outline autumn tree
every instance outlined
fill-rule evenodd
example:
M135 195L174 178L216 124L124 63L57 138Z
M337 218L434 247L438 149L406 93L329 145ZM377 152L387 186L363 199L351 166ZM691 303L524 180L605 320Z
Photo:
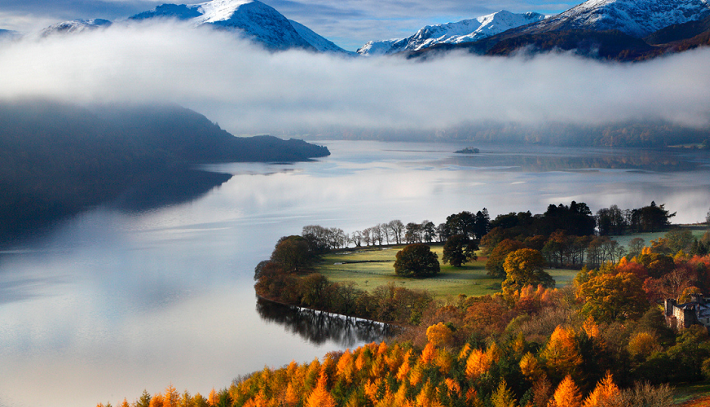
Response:
M280 238L271 256L271 260L281 266L286 272L298 272L310 266L314 260L314 256L311 251L307 240L300 236L294 235Z
M505 277L504 263L507 256L514 251L525 248L524 244L520 241L509 239L504 239L496 245L494 249L490 253L486 265L487 274L492 277Z
M536 286L541 285L546 288L554 287L555 283L554 279L546 272L543 269L545 262L540 251L524 248L511 253L506 258L504 264L504 269L506 273L506 278L502 284L503 291L510 295L528 285Z
M440 322L427 328L426 333L427 339L429 343L436 347L440 347L445 346L450 344L453 338L453 333L451 329L445 324Z
M440 267L437 254L431 251L429 246L424 244L412 244L407 246L396 254L396 259L394 265L395 272L399 275L409 277L428 277L439 273Z
M514 396L513 392L509 389L505 380L501 379L498 387L495 392L491 396L491 404L495 407L516 407L517 401Z
M165 390L163 398L163 403L162 407L178 407L178 404L180 397L179 393L171 383Z
M548 407L581 407L582 400L582 396L579 389L573 381L571 376L567 375L558 386Z
M607 372L606 376L599 382L595 388L583 402L583 407L608 407L621 405L621 398L622 394L619 388L613 381L612 375Z
M457 234L448 238L443 248L443 255L442 259L443 263L448 263L455 267L459 267L471 260L475 260L477 257L475 252L478 248L474 240L471 240L468 236L461 234Z
M574 334L571 329L567 329L559 325L553 333L545 347L539 355L545 362L551 377L557 376L558 377L574 374L583 361L574 338Z
M315 388L308 397L306 401L305 406L310 407L335 407L336 403L333 397L328 391L326 387L327 381L327 377L325 374L321 373L318 379L317 384Z
M138 407L148 407L150 406L151 398L152 398L150 394L144 389L143 393L142 393L140 398L136 401L135 406Z
M585 300L582 311L591 316L597 321L606 322L629 319L637 319L648 309L649 305L642 283L634 274L621 272L617 274L603 273L592 277L578 288L578 296Z

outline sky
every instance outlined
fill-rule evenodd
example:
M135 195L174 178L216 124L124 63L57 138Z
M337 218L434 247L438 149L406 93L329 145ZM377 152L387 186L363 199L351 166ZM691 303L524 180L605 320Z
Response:
M581 2L567 2L535 0L326 0L294 1L290 0L262 0L290 19L296 20L344 48L353 51L369 41L411 36L420 28L426 25L458 21L477 17L505 9L512 12L534 11L549 14L561 12ZM129 0L0 0L0 28L24 32L40 30L54 23L68 20L101 18L115 21L172 1ZM195 4L203 1L188 0L184 2L173 0L174 3Z

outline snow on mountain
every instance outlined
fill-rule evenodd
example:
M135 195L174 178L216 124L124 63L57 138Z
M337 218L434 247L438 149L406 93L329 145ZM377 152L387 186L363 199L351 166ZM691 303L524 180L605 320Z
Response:
M100 19L83 20L78 20L67 21L55 24L44 29L40 35L44 37L52 34L73 33L77 33L81 32L109 26L112 24L111 21Z
M569 29L606 30L618 30L632 36L643 37L653 32L674 24L679 24L702 19L710 15L710 0L590 0L567 11L527 28L522 32L529 33L535 33Z
M360 48L357 52L363 55L376 55L389 54L404 51L415 51L430 47L434 45L443 43L454 44L477 41L508 30L514 28L543 20L545 16L541 14L532 12L518 14L503 10L492 14L462 21L451 23L426 26L410 37L402 39L396 39L380 41L371 41Z
M346 53L346 51L299 23L289 20L273 8L257 0L214 0L203 3L188 5L165 4L157 7L153 10L132 16L130 20L144 20L158 18L172 18L188 21L196 26L210 25L216 28L237 32L264 45L267 49L276 50L284 50L295 48L326 52L341 52Z
M332 42L321 36L305 26L293 20L289 20L292 26L300 36L306 40L310 44L319 52L332 52L354 54L354 53L344 50Z

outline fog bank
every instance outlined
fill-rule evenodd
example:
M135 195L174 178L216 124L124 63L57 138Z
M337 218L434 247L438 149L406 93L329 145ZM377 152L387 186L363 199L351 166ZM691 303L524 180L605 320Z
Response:
M698 127L710 125L710 50L703 49L636 64L605 63L565 54L495 58L456 54L427 62L409 61L399 58L351 58L297 51L270 53L229 33L162 22L157 24L115 25L107 29L73 35L57 35L42 39L32 38L0 43L0 98L43 97L84 103L101 102L173 102L197 110L234 134L281 133L301 129L333 127L356 127L361 129L436 130L484 121L511 122L534 125L555 122L583 125L603 124L634 120L663 120L685 126Z

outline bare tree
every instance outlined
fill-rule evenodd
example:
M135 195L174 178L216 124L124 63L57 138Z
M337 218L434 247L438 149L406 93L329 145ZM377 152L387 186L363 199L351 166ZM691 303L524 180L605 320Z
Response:
M390 243L390 232L388 224L384 223L378 224L379 229L380 228L382 236L383 236L386 243L388 246Z
M366 246L370 246L370 244L372 241L371 233L371 229L369 228L362 230L362 240L365 244Z
M397 244L401 244L405 228L405 227L401 220L392 220L387 224L392 236Z
M355 247L361 247L363 236L361 231L353 231L351 235L349 241L355 245Z
M379 224L372 227L370 228L371 232L371 239L372 237L373 245L377 244L381 246L383 240L382 231Z

